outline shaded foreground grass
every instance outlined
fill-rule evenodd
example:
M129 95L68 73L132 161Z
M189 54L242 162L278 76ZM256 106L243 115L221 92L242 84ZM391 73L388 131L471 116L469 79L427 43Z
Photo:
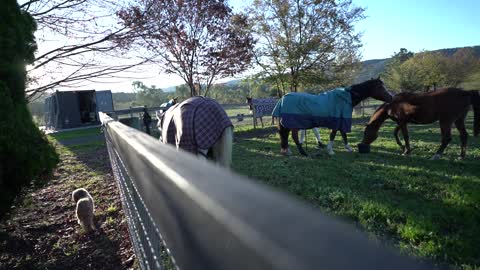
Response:
M50 141L54 144L61 161L53 176L41 186L33 186L25 191L23 196L18 199L9 215L0 222L0 269L130 269L135 268L133 250L129 240L125 216L123 212L117 187L113 178L104 141L73 145L66 147L58 143L54 136L49 136ZM78 225L74 214L75 205L71 198L71 192L78 187L85 187L91 194L95 201L95 218L96 230L92 233L85 233ZM62 133L61 138L71 139L98 133L98 128Z
M411 156L401 156L392 134L394 125L388 120L382 129L378 140L374 143L370 154L348 153L344 152L339 135L336 142L336 155L329 157L324 150L317 153L314 158L300 156L291 142L293 157L284 157L279 154L279 141L277 133L265 137L239 140L234 144L233 163L234 170L294 194L328 212L343 217L356 223L366 230L398 247L404 252L418 257L431 258L441 264L447 264L451 267L465 269L479 269L480 260L480 138L469 137L469 147L466 160L457 160L460 151L458 133L454 130L454 137L443 158L436 161L429 160L439 146L440 138L439 131L436 124L424 126L410 126L410 137L414 149ZM349 137L352 147L361 140L364 126L356 125ZM314 140L311 131L308 136L308 152L313 153ZM326 141L329 131L322 128L322 138ZM239 133L244 137L249 133L244 127ZM466 127L471 132L472 122L470 117Z

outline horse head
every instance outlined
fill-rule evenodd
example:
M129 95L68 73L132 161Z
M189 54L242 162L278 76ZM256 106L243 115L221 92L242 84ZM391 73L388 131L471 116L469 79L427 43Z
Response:
M371 86L370 95L372 98L386 102L391 102L391 101L393 97L391 93L387 91L382 80L381 80L379 76L378 78L370 80L366 82L369 82Z
M391 102L392 96L386 89L382 80L378 77L379 78L368 80L359 84L353 85L351 88L352 98L352 102L353 106L357 105L360 102L365 99L370 97L379 100L386 102Z
M368 145L372 143L377 139L379 130L384 121L388 118L388 109L389 103L384 103L376 110L370 119L364 131L364 136L362 140L361 144Z
M248 96L246 96L246 102L249 106L249 109L252 110L253 110L253 98Z

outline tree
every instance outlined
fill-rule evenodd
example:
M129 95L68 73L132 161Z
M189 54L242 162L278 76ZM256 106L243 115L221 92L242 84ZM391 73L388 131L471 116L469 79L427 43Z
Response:
M137 104L149 107L158 106L163 103L168 101L169 98L167 93L165 93L162 89L158 88L154 85L148 87L140 81L133 81L132 85L136 94L136 102Z
M130 34L121 36L119 44L127 48L137 45L141 48L147 48L151 53L151 62L157 64L161 70L169 74L175 74L181 77L190 89L191 96L203 94L207 95L212 83L217 79L235 75L245 70L249 67L252 57L253 39L246 29L247 23L245 16L233 14L232 10L224 0L202 0L192 1L170 0L159 1L151 0L138 0L136 4L117 13L125 26L132 30Z
M125 27L116 25L114 20L109 20L120 8L118 1L84 0L27 0L21 6L22 10L31 14L38 24L38 37L39 49L33 61L28 68L28 85L26 92L29 100L34 99L44 92L55 88L80 87L86 83L101 81L114 81L120 78L124 79L127 74L119 75L147 62L145 59L135 60L123 53L117 42L111 42L129 31Z
M407 66L401 67L403 63L414 56L414 53L402 47L399 52L395 53L391 58L386 65L385 71L381 75L387 87L395 91L404 91L408 89L414 89L418 87L417 83L419 79L415 79L417 73L408 74L411 70Z
M451 86L450 82L448 79L448 67L449 59L445 56L438 52L422 52L417 54L412 58L408 60L412 62L411 65L415 65L422 81L424 91L428 91L431 89L435 90L439 87Z
M399 91L427 91L441 87L451 86L448 76L448 68L450 59L438 52L422 52L414 54L405 50L401 49L401 51L392 57L392 59L387 66L384 76L387 87Z
M459 86L463 82L467 81L474 73L480 71L480 61L479 56L477 56L474 49L470 47L466 47L457 50L452 56L448 64L448 79L451 85L455 87Z
M251 28L258 40L258 45L255 51L255 61L262 69L265 77L272 81L285 92L287 88L296 92L300 84L321 84L335 79L336 75L347 69L351 68L359 60L360 35L355 33L354 24L364 18L363 13L365 9L353 6L350 0L337 1L329 0L255 0L247 13L252 24Z
M175 96L182 100L186 99L191 96L190 93L190 88L185 84L181 84L183 85L176 86L175 89Z
M259 77L254 75L244 79L240 82L240 85L247 89L248 92L248 96L256 98L263 98L273 96L278 96L277 89L276 89Z
M25 96L26 72L26 65L32 63L34 59L34 53L37 47L34 36L36 28L35 20L26 12L22 12L15 0L3 0L0 12L0 113L0 171L0 218L4 210L9 209L9 204L15 195L22 187L27 185L33 180L38 180L43 176L49 174L58 161L58 157L54 150L45 137L34 124L28 110Z

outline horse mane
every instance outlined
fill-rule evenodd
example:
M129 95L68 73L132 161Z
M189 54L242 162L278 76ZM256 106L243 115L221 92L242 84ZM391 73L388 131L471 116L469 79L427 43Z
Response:
M369 97L371 89L372 89L372 84L374 85L379 84L383 84L383 80L382 82L379 78L375 79L371 79L358 84L355 84L350 87L350 92L352 95L352 102L353 104L357 104L364 99L368 97Z

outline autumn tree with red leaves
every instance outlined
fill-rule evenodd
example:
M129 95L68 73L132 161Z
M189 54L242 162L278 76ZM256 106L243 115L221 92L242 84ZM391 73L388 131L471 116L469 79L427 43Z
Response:
M246 16L236 15L224 0L202 0L192 1L170 0L139 0L133 5L117 13L123 24L132 30L128 36L121 36L118 41L126 48L146 49L152 62L157 64L163 72L180 76L189 87L191 96L202 94L206 97L210 88L215 80L239 74L250 66L253 55L254 41L248 30Z

